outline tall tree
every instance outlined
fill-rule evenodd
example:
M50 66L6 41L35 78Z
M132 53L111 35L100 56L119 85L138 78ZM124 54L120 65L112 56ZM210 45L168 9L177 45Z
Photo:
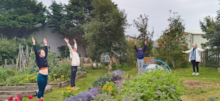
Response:
M212 46L210 47L218 46L219 48L220 44L220 39L219 41L220 37L220 11L216 12L219 14L217 15L216 19L212 18L209 16L205 17L203 23L201 20L200 22L200 26L203 32L205 32L205 35L203 35L203 38L206 38L208 41L207 42L202 44L203 47Z
M187 59L185 58L181 58L184 56L182 52L182 50L187 50L186 35L188 34L184 33L185 28L183 22L183 21L180 16L175 13L173 13L175 14L168 19L168 20L170 24L169 25L163 33L163 35L157 40L158 44L159 47L156 48L156 52L159 54L155 57L164 61L172 63L173 67L175 68L178 63L180 63L182 64L187 62Z
M50 7L48 8L52 11L50 12L48 12L48 21L49 27L51 27L53 32L57 32L60 33L66 37L70 38L71 39L76 39L78 44L82 47L82 51L87 55L87 53L86 48L88 43L84 40L83 35L85 35L84 28L84 26L90 19L91 18L90 13L93 8L91 5L92 0L70 0L68 5L59 4L54 1Z
M99 61L101 57L101 55L106 53L109 54L110 58L110 62L109 67L110 71L112 69L111 64L112 66L112 59L114 55L116 57L124 55L126 52L126 44L124 32L125 32L125 28L127 25L126 15L125 15L124 11L120 11L113 2L110 1L112 0L93 0L92 4L94 8L95 9L91 12L93 13L95 17L92 20L86 27L86 32L87 34L85 36L86 40L88 40L89 45L88 50L89 48L89 54L93 61L95 61L93 60Z
M147 30L148 26L148 16L144 15L144 18L141 14L139 18L137 19L139 20L134 20L134 24L138 30L141 34L137 37L138 41L140 41L142 46L144 46L145 43L143 42L147 41L147 48L145 53L146 54L144 55L149 57L152 49L153 47L153 42L152 40L154 31L151 32Z
M6 37L11 39L12 38L17 37L21 38L22 37L27 37L34 32L39 30L39 28L43 25L44 25L46 17L45 16L46 8L41 2L39 3L35 0L0 0L0 34L1 34Z

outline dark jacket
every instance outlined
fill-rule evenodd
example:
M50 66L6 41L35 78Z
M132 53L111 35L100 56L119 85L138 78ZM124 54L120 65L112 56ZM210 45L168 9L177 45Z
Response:
M134 47L137 53L137 58L139 59L143 59L144 57L144 53L147 47L146 44L142 50L137 49L136 44Z
M44 58L40 57L36 47L36 45L34 45L34 49L36 58L36 64L37 64L39 68L44 67L48 67L47 59L46 61L48 50L46 45L44 50L45 52L45 57Z

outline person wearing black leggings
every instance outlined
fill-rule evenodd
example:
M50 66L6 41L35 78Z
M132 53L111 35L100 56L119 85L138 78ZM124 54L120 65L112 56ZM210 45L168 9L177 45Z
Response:
M46 60L48 51L47 46L47 40L44 38L45 49L43 49L45 50L41 49L37 51L37 49L35 44L35 40L32 36L33 46L36 58L36 64L38 65L39 69L39 73L37 77L37 81L38 87L39 89L37 94L38 100L39 101L43 101L45 87L46 87L48 79L48 67L47 58Z
M193 48L191 50L185 51L181 51L184 53L190 53L189 57L189 61L191 62L193 67L193 71L192 75L199 75L199 65L198 67L199 63L200 61L201 63L201 55L200 57L201 53L202 52L206 50L199 48L197 48L197 44L193 44ZM197 70L197 73L195 73L195 66Z

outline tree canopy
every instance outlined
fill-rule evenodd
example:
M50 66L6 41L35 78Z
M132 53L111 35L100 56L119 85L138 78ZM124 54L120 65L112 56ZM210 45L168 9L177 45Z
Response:
M85 35L84 29L84 25L88 22L90 21L92 15L90 13L93 8L91 4L92 0L70 0L68 4L67 5L59 4L54 1L53 2L51 6L48 8L52 11L50 12L48 12L48 24L51 29L52 27L52 31L55 32L57 32L70 39L76 39L77 43L84 49L82 51L86 54L87 54L86 50L87 44L83 37L83 35Z
M100 61L100 58L102 54L109 54L110 58L112 59L113 56L117 56L116 57L124 55L126 52L126 45L125 36L124 32L127 25L126 15L124 11L119 10L115 4L109 0L93 0L92 4L94 8L94 10L92 10L92 14L94 14L94 17L85 28L86 31L85 38L88 42L89 44L88 48L89 52L89 55L93 61L96 60L96 61ZM109 69L111 69L111 61L110 60Z
M46 17L45 16L46 8L41 2L39 3L35 0L0 0L0 34L1 34L6 37L11 39L15 37L19 37L19 38L23 37L27 37L33 33L34 32L39 30L39 28L45 24Z

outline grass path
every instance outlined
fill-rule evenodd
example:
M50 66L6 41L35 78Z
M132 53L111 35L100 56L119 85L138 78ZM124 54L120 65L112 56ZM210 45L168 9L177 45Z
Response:
M189 68L184 68L172 69L173 73L176 73L181 79L185 81L185 80L190 81L190 80L195 81L207 82L220 83L220 73L219 75L218 70L217 68L209 67L200 67L199 70L200 75L197 76L193 75L192 76L193 70L191 66L187 67Z

